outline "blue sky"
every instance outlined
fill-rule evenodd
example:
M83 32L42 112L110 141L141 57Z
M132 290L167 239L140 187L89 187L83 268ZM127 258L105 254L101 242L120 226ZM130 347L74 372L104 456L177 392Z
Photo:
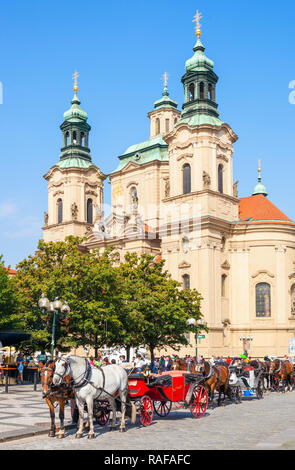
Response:
M73 93L72 73L77 69L80 73L78 94L91 126L90 145L93 161L107 174L116 168L118 155L122 154L128 146L146 140L149 135L148 112L152 110L154 101L161 97L162 87L161 77L166 70L169 74L169 97L178 101L180 110L183 102L183 90L181 82L185 61L192 56L192 49L195 43L193 17L197 9L202 13L202 40L208 57L215 62L214 69L218 76L217 99L221 119L229 124L239 137L234 154L234 180L239 180L239 197L251 195L257 179L257 161L261 158L263 182L267 188L270 200L295 221L294 193L295 155L295 106L289 102L289 83L295 79L295 67L294 26L295 2L251 1L244 2L228 1L127 0L123 1L74 0L50 1L15 0L1 3L0 51L0 81L3 85L3 102L0 106L0 250L6 262L13 267L36 249L38 239L42 237L43 212L47 209L47 186L43 176L58 159L62 142L60 128L64 111L69 108ZM105 200L110 203L110 185L105 183Z

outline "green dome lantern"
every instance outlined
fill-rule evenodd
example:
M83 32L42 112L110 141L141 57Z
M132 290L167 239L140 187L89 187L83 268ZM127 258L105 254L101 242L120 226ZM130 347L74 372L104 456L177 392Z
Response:
M70 104L72 104L71 108L64 113L64 121L60 127L63 134L63 146L61 149L60 160L57 165L63 168L75 167L82 168L87 167L92 165L90 151L88 146L89 132L91 128L87 121L87 113L80 108L80 101L77 96L78 87L77 82L78 73L76 71L73 76L74 82L74 97Z
M255 186L254 191L252 194L253 195L258 195L260 194L265 196L266 198L267 194L268 196L266 188L261 182L261 172L260 161L259 159L258 172L258 184Z

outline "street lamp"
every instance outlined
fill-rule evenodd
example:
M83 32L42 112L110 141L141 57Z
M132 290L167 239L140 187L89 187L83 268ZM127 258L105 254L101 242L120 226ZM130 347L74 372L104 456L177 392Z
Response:
M64 304L60 301L58 297L55 298L53 302L51 302L47 299L43 293L42 293L41 297L38 303L39 306L42 310L44 315L48 311L53 314L52 336L51 349L51 358L53 361L54 353L55 337L56 315L60 314L61 312L65 315L66 315L70 312L70 308L67 302L64 302Z
M195 330L196 351L196 362L198 358L198 337L199 331L200 331L205 328L206 323L203 319L199 319L197 322L195 318L189 318L187 321L188 326L193 330Z

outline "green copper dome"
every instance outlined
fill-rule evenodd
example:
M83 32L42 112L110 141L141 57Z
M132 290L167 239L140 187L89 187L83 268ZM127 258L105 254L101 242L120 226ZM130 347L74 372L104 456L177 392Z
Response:
M259 183L255 186L254 191L252 194L253 195L261 194L265 196L267 196L267 191L265 186L260 182L257 182Z
M205 56L204 52L205 48L201 42L199 37L193 50L195 51L195 52L192 58L188 59L185 64L185 68L186 72L203 69L206 70L213 70L214 64L214 62Z
M164 89L162 94L162 98L154 102L154 109L165 108L170 107L177 108L178 104L177 102L169 98L169 94L167 86L165 84Z
M261 183L261 173L260 162L259 160L258 175L258 184L255 186L254 191L252 194L252 195L256 195L260 194L265 196L269 195L267 193L266 187Z
M72 122L87 121L87 113L80 108L80 102L78 98L76 92L74 96L74 97L71 103L73 103L72 104L71 108L64 113L64 120Z

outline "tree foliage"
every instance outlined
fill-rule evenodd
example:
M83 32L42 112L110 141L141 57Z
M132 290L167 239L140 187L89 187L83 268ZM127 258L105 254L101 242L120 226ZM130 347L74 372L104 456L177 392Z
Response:
M113 347L120 345L128 349L142 345L148 346L153 356L155 349L171 346L176 349L181 345L187 344L186 334L189 330L187 319L191 317L199 319L201 315L200 308L201 296L197 291L188 289L183 290L178 282L172 279L169 273L164 268L164 261L154 262L151 256L144 254L140 256L134 253L126 253L124 262L117 266L116 261L116 253L110 248L100 255L98 251L84 252L79 246L83 240L76 237L69 237L64 241L46 243L40 239L37 251L17 265L17 274L12 281L19 302L15 314L10 316L27 332L31 333L34 349L50 350L52 327L52 314L40 310L38 303L42 293L51 301L58 297L69 304L71 310L65 319L60 313L57 317L55 345L58 350L63 351L80 346L92 346L96 351L104 345Z
M18 297L12 281L8 275L8 270L4 266L3 256L0 254L0 331L15 329L20 327L17 314L18 304Z

